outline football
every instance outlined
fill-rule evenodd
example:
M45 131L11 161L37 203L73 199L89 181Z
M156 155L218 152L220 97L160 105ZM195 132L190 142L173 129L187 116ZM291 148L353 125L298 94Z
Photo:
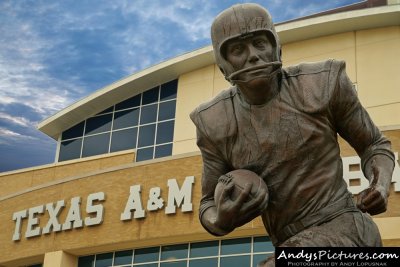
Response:
M253 172L248 170L242 169L238 169L221 176L218 181L218 183L215 189L214 196L215 201L218 206L218 201L224 189L230 182L234 182L234 187L233 191L230 196L231 200L235 200L245 188L246 184L250 183L252 186L248 199L245 201L248 201L255 198L260 190L264 188L268 195L268 189L266 184L260 176Z

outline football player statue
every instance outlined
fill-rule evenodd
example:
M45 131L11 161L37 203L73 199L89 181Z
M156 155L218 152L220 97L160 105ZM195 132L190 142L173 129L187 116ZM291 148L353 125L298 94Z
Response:
M386 210L394 163L390 141L383 136L360 103L352 84L345 71L344 61L330 60L282 68L280 43L270 15L267 10L257 4L239 4L226 9L215 18L211 28L211 36L216 62L225 77L233 86L197 108L190 115L197 129L197 144L201 150L203 161L202 194L200 206L200 222L209 233L218 236L225 235L260 215L270 238L275 246L382 246L380 232L370 216L381 213ZM355 204L343 178L342 164L337 137L338 133L352 146L361 158L362 171L371 185L360 193ZM248 198L252 186L248 183L236 199L230 197L234 187L232 183L226 183L218 200L214 198L214 191L220 177L233 170L248 169L263 179L268 189L259 190L254 198ZM275 261L271 258L259 265L273 266Z

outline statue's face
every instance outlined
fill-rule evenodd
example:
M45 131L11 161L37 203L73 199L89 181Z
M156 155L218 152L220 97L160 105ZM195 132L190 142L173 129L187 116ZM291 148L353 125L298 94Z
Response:
M231 64L235 71L241 70L247 68L267 63L274 61L273 58L274 48L270 41L264 33L256 33L245 38L236 38L228 41L225 47L224 52L225 57L227 61Z

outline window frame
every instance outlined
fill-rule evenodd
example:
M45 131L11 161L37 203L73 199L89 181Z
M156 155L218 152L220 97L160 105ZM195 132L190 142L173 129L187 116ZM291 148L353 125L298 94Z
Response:
M77 124L78 125L83 123L83 131L82 135L71 138L63 138L62 136L64 132L68 132L70 129L75 127L75 125L61 133L57 143L56 162L62 162L70 160L82 159L88 157L108 154L131 149L136 149L136 155L139 149L152 149L152 155L151 159L158 158L158 156L163 157L165 153L156 153L157 147L161 146L170 145L173 147L173 141L175 125L177 96L177 80L176 79L157 86L141 93L119 102L88 118ZM108 148L107 152L88 156L83 155L83 149L85 145L85 138L89 138L94 136L109 133ZM111 150L114 141L113 136L114 132L136 128L136 142L131 142L135 145L129 148L118 150ZM115 116L123 112L129 113L135 109L138 109L138 120L137 124L131 126L114 129ZM111 116L111 126L109 130L105 131L97 132L93 130L96 133L87 133L87 120L95 120L101 116L106 117L106 115ZM70 158L66 159L62 159L63 148L62 150L60 145L64 142L73 141L81 138L82 140L80 148L79 157ZM157 143L157 133L160 124L172 121L173 125L173 131L171 140L163 140L165 143ZM141 128L155 124L154 142L141 146L139 144L139 139ZM160 120L160 106L167 106L174 101L176 105L172 105L175 109L172 113L174 114L173 118L163 119ZM151 116L153 119L144 123L141 122L142 109L146 109L150 106L155 106L155 114ZM143 104L144 95L148 92L158 90L158 100L147 104ZM169 90L167 93L170 94L165 100L161 100L161 95L166 93L163 91L163 86ZM127 101L140 97L138 106L137 101L132 101L131 107ZM171 85L176 87L176 88L171 90ZM167 156L172 155L172 148L171 153ZM121 108L122 105L125 108Z

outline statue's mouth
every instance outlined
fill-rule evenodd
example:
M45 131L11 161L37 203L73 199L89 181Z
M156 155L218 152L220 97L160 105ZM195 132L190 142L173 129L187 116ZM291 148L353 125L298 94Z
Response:
M271 62L250 67L242 69L232 73L233 74L229 75L228 80L236 84L237 83L243 83L248 82L254 79L260 78L264 78L269 79L273 76L281 69L282 63L278 61L274 61L276 62Z

